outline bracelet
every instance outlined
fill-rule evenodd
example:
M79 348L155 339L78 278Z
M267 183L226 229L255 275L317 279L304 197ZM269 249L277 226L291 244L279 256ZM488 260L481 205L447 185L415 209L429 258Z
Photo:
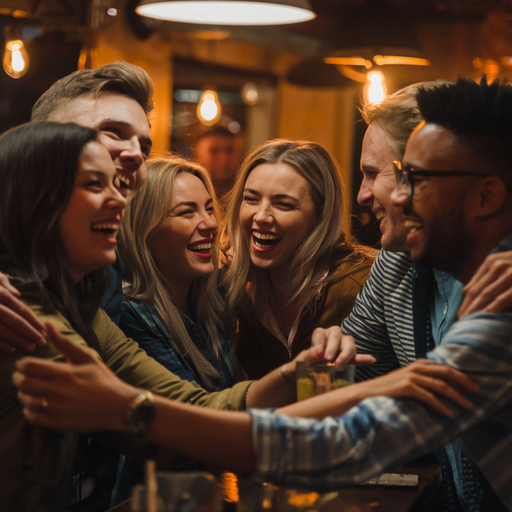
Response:
M284 379L291 383L295 385L296 384L294 380L286 373L286 369L287 365L286 364L282 366L281 365L280 372L281 374Z

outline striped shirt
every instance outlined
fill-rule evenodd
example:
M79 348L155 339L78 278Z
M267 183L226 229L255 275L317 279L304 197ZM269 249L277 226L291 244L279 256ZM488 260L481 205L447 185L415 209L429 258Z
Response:
M407 254L388 252L381 249L374 263L367 281L358 295L351 313L342 323L342 333L352 335L355 339L357 352L374 355L378 360L374 365L358 368L358 381L382 375L400 366L405 366L417 360L414 342L412 283L413 279L413 264Z

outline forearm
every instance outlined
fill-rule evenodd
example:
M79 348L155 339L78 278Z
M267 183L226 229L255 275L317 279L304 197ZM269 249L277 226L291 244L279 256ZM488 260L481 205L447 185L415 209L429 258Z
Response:
M281 414L292 417L298 417L322 419L328 416L340 416L362 401L366 397L363 393L363 389L360 384L355 384L314 397L277 409L275 414Z
M252 418L247 414L234 412L218 411L202 408L188 406L156 397L157 418L148 432L150 441L172 448L188 456L209 464L242 473L249 473L254 470L255 462L255 454L252 439Z
M274 370L251 385L247 393L246 408L263 408L278 407L286 405L296 401L295 364L295 360L285 365L285 377L281 372L281 367Z

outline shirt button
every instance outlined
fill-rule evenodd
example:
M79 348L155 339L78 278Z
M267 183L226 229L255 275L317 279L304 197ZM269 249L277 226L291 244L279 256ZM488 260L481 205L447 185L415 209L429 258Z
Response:
M445 305L445 307L443 313L445 315L446 315L448 307L448 305Z

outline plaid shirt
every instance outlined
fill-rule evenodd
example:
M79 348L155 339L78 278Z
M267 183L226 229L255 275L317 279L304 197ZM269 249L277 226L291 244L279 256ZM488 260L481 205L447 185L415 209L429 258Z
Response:
M321 489L331 489L361 481L385 471L393 470L400 464L458 438L463 448L484 474L506 507L512 511L512 406L512 313L477 313L455 323L445 336L440 346L427 354L431 363L448 364L464 372L479 384L478 392L467 396L473 403L473 407L467 410L446 402L455 413L449 418L414 400L379 397L365 400L342 416L321 421L280 416L266 411L249 410L253 418L253 434L257 457L257 473L259 477L280 484ZM512 249L512 234L497 247L499 251Z

